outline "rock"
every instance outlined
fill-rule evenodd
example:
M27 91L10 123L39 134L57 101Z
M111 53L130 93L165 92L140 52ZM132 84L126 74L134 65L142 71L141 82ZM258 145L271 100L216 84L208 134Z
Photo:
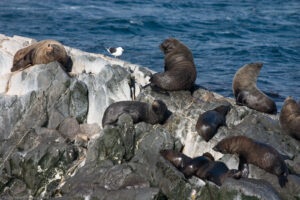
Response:
M131 199L143 200L162 199L223 199L271 199L296 200L300 198L299 183L299 142L281 132L278 121L278 115L263 114L243 106L237 106L233 99L224 97L200 87L195 87L193 93L186 91L159 93L152 91L150 87L141 88L149 83L149 78L153 72L149 69L120 60L101 55L83 52L69 47L65 47L73 62L72 73L66 74L57 61L44 65L36 65L22 71L10 73L14 52L37 41L17 36L9 37L0 34L0 199ZM292 159L286 161L290 171L286 187L280 189L276 176L250 164L250 178L241 180L229 179L220 187L208 181L203 181L195 177L189 180L158 153L163 149L174 149L192 157L199 156L206 152L210 152L216 160L221 160L231 169L237 169L239 161L237 156L215 152L211 149L222 139L234 135L244 135L269 144ZM107 126L101 130L102 117L106 108L113 102L125 100L135 100L151 103L155 98L165 102L171 114L164 124L151 125L144 123L133 124L129 115L122 115L116 126ZM194 129L199 115L218 106L229 104L233 107L226 116L226 126L222 126L209 142L204 141Z
M59 124L58 130L62 135L65 138L70 140L71 141L75 140L75 138L80 131L80 127L76 119L72 118L65 118L60 125Z
M232 179L233 178L228 178L224 183L221 188L221 193L224 192L228 193L228 191L236 191L237 193L236 198L241 197L243 198L241 199L246 199L245 195L249 198L253 197L252 198L268 200L281 200L280 196L279 195L273 187L267 182L262 180L254 179L241 178L240 180Z
M2 182L1 188L7 192L4 196L9 194L14 198L28 196L28 195L39 196L45 190L52 184L57 185L65 172L71 167L74 161L80 157L81 151L74 146L67 144L65 139L55 130L44 128L38 128L34 130L32 129L23 135L22 140L17 141L17 145L9 150L8 154L4 154L7 150L7 144L12 147L11 143L16 143L14 138L10 138L1 144L0 151L1 155L7 155L2 157L1 172L2 176L7 177L8 181Z
M83 123L85 124L80 124L80 129L82 133L86 135L89 139L94 139L99 136L100 136L100 133L101 129L99 125L95 123L91 124L89 124Z
M96 139L90 146L87 157L88 161L102 161L108 159L112 161L116 164L119 164L124 161L132 159L135 143L135 134L133 126L133 122L130 116L126 114L122 114L120 118L121 125L117 127L113 126L106 126L102 131L101 136Z

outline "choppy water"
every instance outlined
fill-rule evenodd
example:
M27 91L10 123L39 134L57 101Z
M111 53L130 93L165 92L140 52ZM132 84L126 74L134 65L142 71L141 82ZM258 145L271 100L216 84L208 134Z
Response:
M158 46L163 40L169 37L174 37L179 39L187 45L193 52L198 72L197 83L202 86L226 96L233 96L231 87L233 77L236 71L245 64L260 61L265 62L258 80L258 87L265 92L276 93L280 95L272 96L280 110L285 96L292 96L298 100L300 96L300 0L288 0L284 1L274 0L239 1L233 0L229 1L211 0L207 1L189 0L182 1L160 0L130 0L126 1L118 0L103 1L89 0L82 1L76 0L0 0L0 33L8 35L20 35L34 38L38 40L52 38L60 41L66 45L90 52L108 54L103 47L114 46L122 46L125 50L122 59L145 66L157 71L163 71L163 55Z

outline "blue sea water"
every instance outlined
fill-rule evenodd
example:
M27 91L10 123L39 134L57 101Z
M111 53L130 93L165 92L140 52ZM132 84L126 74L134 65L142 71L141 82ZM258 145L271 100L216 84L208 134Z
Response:
M158 47L161 42L167 38L174 37L185 43L193 53L198 73L197 84L226 96L233 97L232 88L232 80L236 71L245 64L252 62L265 62L257 82L259 88L270 95L276 101L277 107L281 108L285 97L292 96L298 100L300 96L300 0L294 0L253 0L249 1L233 0L226 1L216 0L208 0L204 1L194 0L177 1L173 0L112 0L108 1L84 0L0 0L0 33L8 35L19 35L34 38L38 40L47 39L55 39L66 45L90 52L107 54L104 47L115 46L121 46L126 50L120 59L148 67L156 71L163 71L163 54Z

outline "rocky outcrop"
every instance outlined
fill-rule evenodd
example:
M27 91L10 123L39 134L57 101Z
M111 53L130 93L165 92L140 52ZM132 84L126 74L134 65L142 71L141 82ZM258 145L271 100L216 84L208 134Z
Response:
M202 88L196 88L192 95L189 91L161 93L154 92L148 87L143 89L142 86L146 85L152 72L145 68L120 60L65 47L73 62L72 72L67 75L56 61L45 65L36 65L22 71L10 73L14 53L19 49L35 42L34 40L17 36L11 38L0 34L0 182L0 199L31 199L35 198L48 199L152 199L266 199L288 199L295 200L300 198L299 157L300 148L299 142L281 131L277 115L263 114L245 107L237 106L232 99L226 98ZM221 187L207 181L203 181L195 177L188 180L174 167L159 154L160 149L175 149L191 157L199 156L206 152L210 152L216 160L221 159L230 169L238 169L238 158L234 155L224 155L212 150L216 143L229 135L244 135L269 144L292 159L286 161L290 171L286 187L280 188L277 177L250 164L250 178L238 180L228 178ZM134 125L129 115L123 114L120 118L117 125L101 127L102 116L106 108L113 102L124 100L137 100L150 103L156 98L165 102L171 113L165 124L150 125L143 122ZM215 136L208 143L198 134L195 127L199 115L220 105L228 105L232 107L226 118L226 126L221 126Z

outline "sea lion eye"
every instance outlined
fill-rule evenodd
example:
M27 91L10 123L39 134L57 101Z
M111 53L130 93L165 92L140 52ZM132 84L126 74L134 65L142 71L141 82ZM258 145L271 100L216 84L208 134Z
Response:
M48 44L48 47L50 47L50 44Z

